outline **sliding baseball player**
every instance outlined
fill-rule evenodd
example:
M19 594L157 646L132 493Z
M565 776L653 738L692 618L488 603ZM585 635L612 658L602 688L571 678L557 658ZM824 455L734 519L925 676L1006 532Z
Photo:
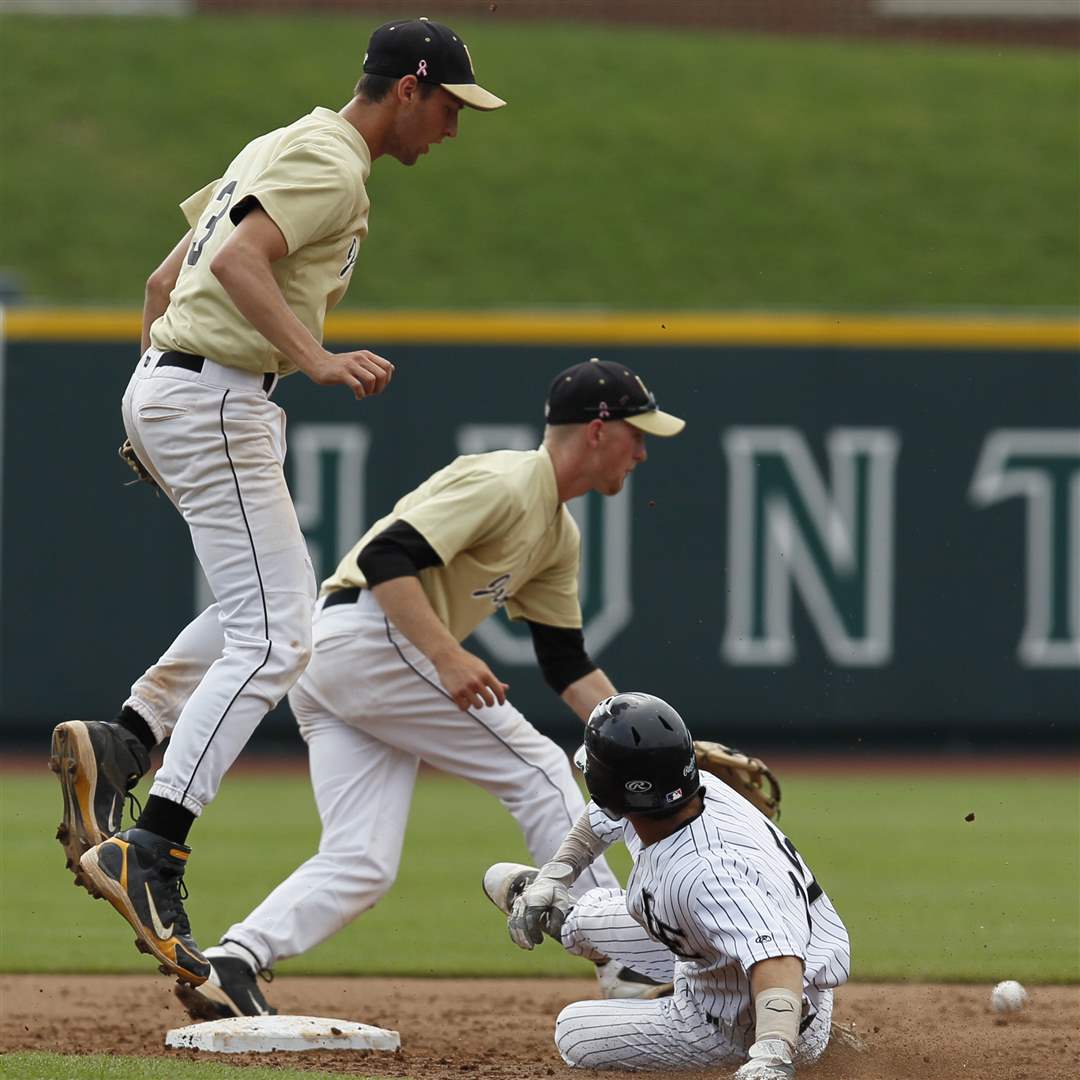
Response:
M555 1043L567 1064L589 1068L691 1070L737 1064L736 1080L791 1080L797 1062L815 1062L829 1042L834 988L847 981L850 962L848 934L835 909L795 846L767 817L721 780L698 770L690 736L679 714L667 703L646 693L622 693L598 704L587 722L585 744L578 758L592 799L551 860L540 868L498 863L485 874L484 891L509 917L509 933L517 945L530 950L548 933L573 954L589 957L600 952L655 979L674 981L673 996L650 1001L580 1001L564 1008L556 1020ZM616 839L623 839L635 860L626 891L596 888L575 899L570 891L594 860Z

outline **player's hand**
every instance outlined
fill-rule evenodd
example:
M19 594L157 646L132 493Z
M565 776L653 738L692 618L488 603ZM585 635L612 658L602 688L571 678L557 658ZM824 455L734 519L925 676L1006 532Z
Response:
M459 646L455 651L447 655L433 658L441 683L460 710L505 704L508 685L498 679L483 660Z
M344 353L326 353L308 374L319 385L343 384L349 387L357 399L381 393L388 385L394 373L394 365L389 360L367 350Z
M552 937L559 941L562 926L573 902L566 886L560 882L539 875L519 896L508 919L508 929L511 939L522 949L531 950L537 945L542 943L545 930Z
M796 1074L791 1048L785 1040L777 1038L757 1041L750 1049L748 1061L735 1072L733 1080L792 1080Z

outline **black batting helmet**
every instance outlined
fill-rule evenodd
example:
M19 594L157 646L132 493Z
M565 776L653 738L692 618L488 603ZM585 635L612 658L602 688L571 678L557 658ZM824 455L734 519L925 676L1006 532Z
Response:
M660 698L645 693L631 692L616 695L601 702L593 709L586 726L585 743L575 760L585 777L587 787L593 800L610 819L618 820L628 812L664 816L689 802L701 789L691 736L678 712Z

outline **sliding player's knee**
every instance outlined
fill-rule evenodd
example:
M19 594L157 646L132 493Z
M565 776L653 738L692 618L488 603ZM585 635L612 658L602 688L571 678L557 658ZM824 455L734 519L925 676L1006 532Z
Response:
M584 1015L595 1002L575 1002L565 1007L558 1015L555 1027L555 1044L566 1065L577 1066L582 1065L585 1049L593 1043L593 1037L596 1033L596 1021Z

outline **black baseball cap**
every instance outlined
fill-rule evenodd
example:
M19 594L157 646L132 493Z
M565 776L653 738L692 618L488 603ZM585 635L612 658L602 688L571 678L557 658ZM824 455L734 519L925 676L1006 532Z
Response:
M438 85L470 107L486 112L504 106L506 102L478 85L475 79L470 55L465 44L457 34L445 25L421 18L386 23L375 30L369 42L363 65L363 73L397 78L412 74L421 82Z
M658 409L655 397L646 387L642 380L623 364L602 361L595 358L568 368L555 377L549 388L545 410L546 422L550 425L588 423L593 420L622 420L652 435L667 437L677 435L685 426L684 420Z

